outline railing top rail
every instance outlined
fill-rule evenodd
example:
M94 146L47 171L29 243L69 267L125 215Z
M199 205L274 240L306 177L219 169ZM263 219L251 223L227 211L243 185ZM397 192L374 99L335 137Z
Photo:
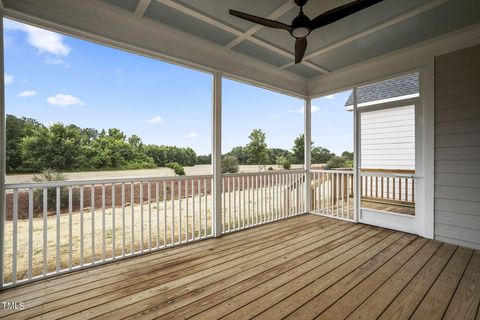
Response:
M259 172L250 172L232 173L228 173L222 174L222 176L227 177L249 176L271 175L283 174L294 173L302 173L306 172L302 169L296 169L292 170L282 170Z
M353 174L353 170L328 170L322 169L324 170L312 170L309 172L316 173L330 173L347 174Z
M379 173L379 172L384 173L388 173L407 174L414 174L415 172L415 170L409 169L390 169L372 168L364 169L366 168L362 169L360 169L361 172L370 173Z
M171 176L149 177L141 177L121 178L99 179L77 180L55 181L35 182L23 183L5 184L5 189L17 189L36 188L53 187L84 186L91 185L114 184L128 183L151 182L163 181L182 180L203 179L208 178L212 178L214 175L187 175L183 176Z
M417 177L413 174L404 174L396 173L376 172L360 172L361 177L362 176L369 177L378 177L397 178L414 178Z

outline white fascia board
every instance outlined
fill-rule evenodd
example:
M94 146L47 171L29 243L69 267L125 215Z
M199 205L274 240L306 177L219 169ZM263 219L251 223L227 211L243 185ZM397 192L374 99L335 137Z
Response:
M374 105L387 103L392 102L419 97L419 93L414 93L416 94L412 94L395 97L384 99L376 100L358 104L358 107L372 106ZM348 105L345 107L346 111L353 111L353 105Z

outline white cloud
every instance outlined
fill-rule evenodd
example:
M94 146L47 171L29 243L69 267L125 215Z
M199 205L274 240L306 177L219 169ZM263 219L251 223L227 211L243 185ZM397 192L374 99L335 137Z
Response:
M278 119L279 117L279 115L278 114L274 114L269 117L272 119Z
M311 112L314 113L318 111L319 111L319 107L317 106L311 106ZM305 107L302 107L298 109L297 112L301 113L303 114L305 109L303 108Z
M59 93L54 96L47 98L47 102L51 105L60 106L66 106L77 105L81 106L84 105L83 101L82 101L78 98L68 94L63 94Z
M64 43L64 38L62 35L46 30L14 21L6 19L4 23L5 30L19 30L25 32L27 35L27 42L34 47L37 48L39 53L47 53L53 55L57 57L66 57L72 49L68 45Z
M198 134L194 132L191 132L187 134L186 137L190 139L193 139L198 138Z
M163 122L163 118L159 116L155 116L151 118L147 121L150 123L154 124L158 124L162 122Z
M19 97L30 97L35 96L37 92L33 90L26 90L28 91L23 91L18 94Z
M331 99L335 99L335 95L331 94L333 95L328 95L321 98Z
M50 56L47 56L45 59L45 63L49 64L50 65L65 65L67 67L69 66L67 62L63 59Z
M287 109L289 110L285 110L284 113L286 114L290 114L295 112L295 110L291 109Z
M5 84L9 84L13 82L14 80L14 79L13 75L6 73L4 73L4 80Z

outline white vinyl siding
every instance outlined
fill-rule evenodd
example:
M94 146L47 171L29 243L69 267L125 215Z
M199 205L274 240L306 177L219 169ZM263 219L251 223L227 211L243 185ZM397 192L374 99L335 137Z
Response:
M375 111L361 112L361 167L364 169L400 169L415 170L415 111L414 106L404 106L400 107Z
M439 240L480 249L480 46L467 49L435 58L435 238Z

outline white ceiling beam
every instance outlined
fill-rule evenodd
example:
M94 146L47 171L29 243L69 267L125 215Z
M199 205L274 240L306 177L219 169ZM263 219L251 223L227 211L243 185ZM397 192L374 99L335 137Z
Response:
M190 16L221 29L227 32L240 36L242 35L242 32L225 24L202 13L178 3L171 0L156 0L160 3Z
M344 39L305 56L303 60L307 60L333 50L347 44L368 36L374 33L385 29L401 22L424 12L432 9L445 3L450 0L434 0L427 3L418 6L410 10L396 16L388 20L379 23L370 28L364 30L358 33L352 35ZM281 68L287 68L293 64L293 61L282 66Z
M242 36L244 33L223 23L197 11L178 3L171 0L155 0L178 11L193 17L237 36ZM256 38L250 37L248 40L254 43L278 54L286 57L294 61L294 55L282 49ZM305 61L303 64L310 68L322 73L328 74L330 71L326 69L311 63Z
M277 19L292 9L296 7L296 5L293 1L289 0L275 10L265 17L265 18L273 20ZM260 30L264 28L264 26L257 24L256 24L250 28L241 35L226 45L227 48L231 48L235 46L244 40L248 38Z
M246 40L250 41L258 45L266 48L278 54L288 58L294 60L294 55L282 49L272 45L259 39L252 37ZM301 63L319 72L327 74L331 72L331 71L324 68L316 65L312 63L305 61ZM295 63L291 63L292 66Z
M140 0L138 3L136 8L135 9L134 13L136 16L143 17L145 13L151 2L151 0Z

